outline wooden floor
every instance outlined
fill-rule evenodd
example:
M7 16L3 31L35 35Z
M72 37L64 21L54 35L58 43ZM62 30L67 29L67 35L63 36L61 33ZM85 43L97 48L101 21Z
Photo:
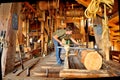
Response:
M29 62L24 63L24 70L22 70L21 65L17 70L17 71L13 73L13 72L10 73L6 75L3 79L4 80L61 80L64 78L60 78L59 75L60 70L64 69L63 68L63 65L57 65L56 61L55 52L52 52L51 54L41 58L40 57L30 60L29 61ZM64 59L64 55L66 54L62 53L61 58ZM30 68L30 65L34 63L35 65L31 67L33 68Z
M56 60L55 52L52 52L52 53L44 57L38 57L30 60L24 63L24 68L23 70L21 66L16 69L15 71L8 74L2 79L5 80L60 80L72 78L84 78L88 77L87 78L93 77L97 78L95 77L109 77L120 76L120 67L119 69L120 64L116 63L112 61L107 62L107 61L104 60L102 68L98 71L89 71L85 69L84 65L80 63L79 58L80 57L73 56L69 57L69 68L67 69L65 69L65 65L59 66L61 65L57 65ZM64 59L65 59L65 53L62 53L61 58ZM67 61L64 61L64 64L66 64L65 62Z

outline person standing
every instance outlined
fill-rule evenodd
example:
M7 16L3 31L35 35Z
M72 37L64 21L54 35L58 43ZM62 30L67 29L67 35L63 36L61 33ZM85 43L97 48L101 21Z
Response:
M78 45L80 44L77 42L76 41L74 38L72 38L71 34L72 36L72 30L73 30L71 26L67 26L66 29L62 29L56 30L53 34L53 41L56 54L56 60L58 65L63 65L63 61L65 60L62 60L60 56L61 55L60 52L61 54L61 49L56 47L60 46L63 46L65 44L62 43L62 39L69 40L70 40L74 43Z

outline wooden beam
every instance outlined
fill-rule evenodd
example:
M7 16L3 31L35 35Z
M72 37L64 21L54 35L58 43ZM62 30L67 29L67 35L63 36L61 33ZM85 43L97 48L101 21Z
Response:
M31 9L35 14L36 12L36 10L28 3L30 2L24 2L27 7Z
M92 0L75 0L80 4L81 4L86 7L88 6L91 1Z
M59 76L65 78L95 78L104 77L108 77L111 75L106 71L108 70L98 70L94 71L93 69L93 71L89 70L85 70L75 69L63 69L62 71L61 69Z
M4 5L8 7L6 8L8 12L8 13L6 11L5 14L7 13L7 15L5 15L6 18L6 22L4 24L6 25L3 27L7 27L6 28L5 32L6 30L6 35L4 39L5 43L5 44L3 44L4 48L3 46L2 58L1 60L2 66L1 64L2 68L2 76L4 76L10 72L14 69L14 67L15 63L14 65L15 56L16 42L16 32L17 31L13 30L12 25L12 17L11 17L14 12L18 13L20 11L16 11L20 9L18 9L18 4L16 3L11 3L13 4L10 3L6 5ZM5 45L6 43L7 45L5 47Z
M59 71L61 70L55 69L42 69L38 71L34 71L32 76L47 77L55 77L53 78L58 77L59 77Z
M115 13L109 18L109 22L111 22L115 20L115 21L119 21L119 15L117 11L116 13Z
M21 74L19 73L21 73L27 69L30 68L36 64L40 59L40 57L37 58L33 59L32 59L28 61L23 64L24 65L24 69L23 69L19 67L18 66L18 71L15 73L13 74L17 76Z
M64 67L58 66L53 66L53 64L49 65L51 64L48 64L44 65L39 66L43 69L58 69L60 70Z
M104 64L107 68L107 70L113 74L115 75L113 76L120 76L120 66L119 68L120 64L116 62L111 60L107 61L104 59L103 60L103 66Z
M41 23L41 38L40 36L41 44L41 53L42 51L41 56L44 54L42 54L44 51L44 25L45 25L43 21Z

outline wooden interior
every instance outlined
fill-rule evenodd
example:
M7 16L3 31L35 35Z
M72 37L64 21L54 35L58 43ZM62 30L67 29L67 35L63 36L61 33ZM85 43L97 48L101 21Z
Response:
M100 4L100 7L96 14L96 17L91 18L87 18L85 15L85 11L89 5L92 0L31 0L33 1L25 0L26 1L20 0L5 0L7 1L2 0L1 2L0 0L0 44L1 62L2 72L1 74L3 78L14 80L17 78L21 79L22 76L25 76L22 79L44 79L51 79L56 78L54 79L73 78L84 78L109 77L120 76L120 70L118 66L120 66L120 32L119 9L119 0L108 0L114 2L111 9L107 6L106 10L106 14L108 19L108 21L106 25L108 29L106 29L107 32L104 36L103 33L105 28L103 24L102 25L102 20L105 19L104 15L105 11L103 3ZM80 43L81 46L71 46L69 51L71 52L66 57L63 47L59 47L63 49L63 51L62 57L65 61L64 62L64 66L60 66L56 65L56 62L54 46L52 40L52 34L58 29L63 29L67 27L69 25L73 27L73 32L72 36L76 41ZM88 50L86 49L91 49L97 51L101 56L102 57L102 61L100 67L103 67L98 69L98 71L92 72L85 68L84 62L84 60L82 64L81 59L82 59L81 55L83 50Z

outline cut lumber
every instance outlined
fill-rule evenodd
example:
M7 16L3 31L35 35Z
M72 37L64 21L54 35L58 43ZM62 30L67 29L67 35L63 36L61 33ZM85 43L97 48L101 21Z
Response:
M98 51L87 50L85 50L81 52L81 61L84 65L87 70L99 70L102 66L102 58L99 53L96 52Z
M63 68L64 67L58 66L46 65L41 65L41 68L46 69L59 69L59 70Z
M87 70L73 69L63 69L62 72L61 70L59 75L60 77L69 78L92 78L105 77L109 77L110 76L108 72L106 71L108 70Z
M59 77L59 72L61 71L57 69L42 69L38 71L34 71L33 73L33 77L34 76L47 77Z

